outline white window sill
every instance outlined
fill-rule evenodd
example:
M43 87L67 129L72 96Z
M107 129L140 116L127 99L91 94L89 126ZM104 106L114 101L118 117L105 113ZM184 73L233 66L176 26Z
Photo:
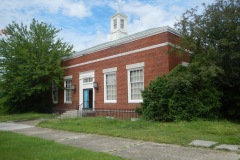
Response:
M115 100L105 100L104 103L117 103L117 101Z
M142 100L128 100L128 103L142 103L144 101Z
M72 102L64 102L64 104L72 104Z

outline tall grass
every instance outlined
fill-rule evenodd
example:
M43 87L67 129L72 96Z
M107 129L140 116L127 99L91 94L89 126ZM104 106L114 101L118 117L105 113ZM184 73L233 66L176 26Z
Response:
M55 116L51 114L47 114L33 113L28 113L16 114L12 114L0 113L0 122L13 121L29 120L40 118L52 118Z
M140 120L133 122L129 120L124 120L101 118L80 118L76 119L60 119L48 120L43 122L38 125L44 127L76 132L93 133L112 136L142 140L146 141L150 141L162 143L171 143L185 145L196 139L205 140L215 141L220 143L233 144L240 144L240 125L226 121L205 121L181 122L166 123L152 122Z

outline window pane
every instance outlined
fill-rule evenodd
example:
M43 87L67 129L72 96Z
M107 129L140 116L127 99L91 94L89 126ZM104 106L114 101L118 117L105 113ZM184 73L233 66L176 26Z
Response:
M106 84L105 83L106 100L116 100L116 73L107 73L109 74L105 74Z
M139 100L143 99L141 97L141 92L143 89L143 85L144 87L143 82L144 84L143 79L143 69L138 69L130 71L130 84L131 90L130 88L131 94L131 100Z
M114 23L113 26L114 24L114 29L118 28L117 27L117 19L114 19Z
M88 83L93 82L93 78L91 77L87 78L85 78L83 79L83 83Z
M72 80L65 80L65 102L71 102L72 100L72 92L71 88L72 84Z
M124 29L124 20L122 18L120 24L121 22L121 28Z
M52 101L54 102L58 102L58 88L53 82L52 87Z

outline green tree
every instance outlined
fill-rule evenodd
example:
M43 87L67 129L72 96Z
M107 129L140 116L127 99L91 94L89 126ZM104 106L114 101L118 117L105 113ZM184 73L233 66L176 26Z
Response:
M207 64L207 68L213 66L218 67L218 71L221 70L221 72L218 72L216 77L213 83L219 87L217 88L223 92L223 96L221 101L223 105L222 112L227 116L232 118L236 118L240 119L240 0L217 0L212 4L208 6L204 5L204 10L202 14L199 14L197 8L189 10L183 14L181 20L175 25L178 31L181 35L181 41L180 46L189 50L193 53L191 56L191 62L196 62L203 65L200 66L203 66Z
M51 89L52 83L60 84L63 78L64 71L61 65L62 58L68 56L72 53L72 46L58 38L56 34L60 31L51 25L41 22L39 22L33 19L29 26L22 24L17 24L15 21L5 27L4 31L4 35L0 40L0 57L4 57L0 59L0 68L2 75L2 80L0 84L5 94L6 98L5 104L10 112L39 111L44 111L49 110L51 99L51 94L49 94L49 90Z

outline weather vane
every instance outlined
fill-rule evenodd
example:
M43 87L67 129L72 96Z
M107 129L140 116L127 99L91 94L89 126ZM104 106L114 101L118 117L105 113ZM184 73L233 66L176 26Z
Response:
M120 13L121 11L121 7L120 6L121 0L117 0L118 4L118 8L117 13Z

